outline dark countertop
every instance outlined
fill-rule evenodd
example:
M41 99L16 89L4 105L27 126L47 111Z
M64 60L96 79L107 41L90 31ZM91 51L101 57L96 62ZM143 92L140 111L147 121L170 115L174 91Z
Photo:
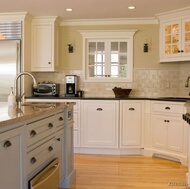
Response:
M167 101L184 102L188 101L189 99L190 101L190 96L189 98L187 97L134 97L130 96L127 98L123 98L107 97L66 97L62 95L58 97L52 96L38 96L40 97L35 96L25 97L27 99L53 99L68 100L72 100L70 99L77 100L150 100Z

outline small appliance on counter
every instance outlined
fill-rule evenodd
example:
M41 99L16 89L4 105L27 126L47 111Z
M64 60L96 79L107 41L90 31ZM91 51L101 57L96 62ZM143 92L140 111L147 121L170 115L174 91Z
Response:
M66 83L65 88L66 86L65 93L66 91L65 96L70 97L68 96L72 97L76 97L79 95L77 94L78 88L78 77L75 75L66 75L65 78L66 76L65 80L66 78Z
M42 81L44 82L39 82L36 88L35 86L33 89L33 95L36 96L54 96L58 97L60 93L60 84L47 81Z

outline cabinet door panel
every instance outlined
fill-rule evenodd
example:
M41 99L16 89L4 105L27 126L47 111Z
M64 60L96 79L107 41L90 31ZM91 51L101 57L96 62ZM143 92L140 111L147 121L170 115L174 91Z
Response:
M182 121L181 117L178 117L174 116L176 117L169 116L168 118L169 122L168 131L168 147L171 151L172 150L180 152L183 152L183 148L184 134L183 119Z
M130 103L131 102L124 103L126 102L122 103L122 109L121 114L122 112L121 121L121 146L140 146L141 144L141 135L142 117L142 104L138 102Z
M161 115L153 115L152 120L153 118L152 123L152 128L153 126L152 134L153 146L160 148L162 148L166 149L167 147L167 124L166 119L167 121L167 116Z
M22 171L22 159L23 161L22 152L22 144L21 140L22 134L22 129L18 128L20 129L15 129L2 134L0 134L0 163L1 161L0 168L1 175L0 178L0 188L5 189L11 189L16 188L21 189L23 188L22 183L22 176L23 178ZM10 141L9 146L8 144L6 148L5 142Z
M117 147L118 143L118 115L117 117L118 110L117 103L111 102L85 102L87 103L83 103L82 114L82 123L81 127L83 127L82 130L82 146L85 147L89 146L100 147L108 147L106 148L113 147Z

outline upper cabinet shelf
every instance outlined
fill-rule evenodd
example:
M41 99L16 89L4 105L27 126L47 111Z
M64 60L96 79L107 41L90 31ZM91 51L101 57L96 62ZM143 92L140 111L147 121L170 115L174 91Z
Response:
M190 59L190 9L188 8L189 9L184 9L177 11L175 11L158 15L158 17L160 21L160 62L168 62L185 61L189 61Z
M49 72L57 71L58 69L58 45L59 29L59 25L60 21L58 17L37 17L33 19L32 24L32 58L32 62L31 71L41 72L46 71L51 71Z

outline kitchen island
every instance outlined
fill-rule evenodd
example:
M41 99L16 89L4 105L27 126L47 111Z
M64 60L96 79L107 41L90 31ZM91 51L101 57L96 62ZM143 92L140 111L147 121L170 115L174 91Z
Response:
M51 162L56 159L58 159L58 167L57 165L58 178L53 178L59 182L54 184L62 188L68 188L75 179L75 173L73 161L73 109L74 103L27 103L19 108L8 107L6 103L2 102L0 105L0 157L0 169L1 173L0 184L0 188L13 189L11 188L29 189L28 181L34 177Z

